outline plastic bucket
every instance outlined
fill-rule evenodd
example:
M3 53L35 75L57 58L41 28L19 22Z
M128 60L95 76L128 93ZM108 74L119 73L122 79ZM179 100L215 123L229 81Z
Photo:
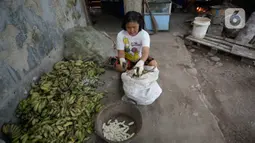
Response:
M208 18L202 17L196 17L193 23L192 37L193 36L197 38L203 39L205 36L207 32L209 26L211 22L212 21Z

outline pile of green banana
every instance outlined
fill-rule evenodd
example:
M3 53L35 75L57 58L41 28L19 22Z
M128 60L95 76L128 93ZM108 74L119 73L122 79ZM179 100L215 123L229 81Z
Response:
M96 87L100 84L99 77L105 70L93 62L86 62L79 60L77 61L61 61L55 64L53 71L42 75L38 82L33 84L28 97L20 102L16 111L17 116L21 119L19 124L4 124L2 128L3 133L11 137L13 143L26 143L30 142L53 143L80 143L89 139L89 135L93 132L93 119L96 113L102 108L102 104L100 104L100 100L102 99L104 94L96 92Z

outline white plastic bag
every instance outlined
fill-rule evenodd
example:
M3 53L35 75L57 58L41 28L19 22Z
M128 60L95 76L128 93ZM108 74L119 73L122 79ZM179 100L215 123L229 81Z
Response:
M148 66L144 66L146 67L144 69L149 71L151 71L145 74L140 77L133 77L128 73L126 72L121 75L121 76L123 83L123 88L126 96L131 99L135 101L139 105L147 105L151 104L159 97L162 92L162 90L158 83L157 84L157 80L159 76L159 70L156 68Z

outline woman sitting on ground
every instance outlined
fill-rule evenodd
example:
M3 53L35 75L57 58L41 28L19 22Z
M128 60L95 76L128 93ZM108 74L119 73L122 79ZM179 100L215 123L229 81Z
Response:
M157 62L151 57L149 56L150 46L150 37L148 33L143 29L144 21L143 17L140 13L133 11L129 11L131 12L127 12L125 16L121 27L122 27L123 30L118 33L117 38L118 61L115 66L117 71L122 72L135 68L139 69L138 70L136 74L141 75L144 69L144 65L153 66L157 66Z

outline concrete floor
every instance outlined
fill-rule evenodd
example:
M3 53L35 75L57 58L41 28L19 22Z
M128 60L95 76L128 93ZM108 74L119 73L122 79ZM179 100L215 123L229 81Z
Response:
M179 15L174 15L172 19L174 25L171 25L172 32L162 32L151 36L151 54L159 63L160 76L159 83L163 91L162 95L151 105L147 106L139 106L143 117L143 127L137 138L131 142L134 143L157 143L155 142L164 143L222 143L226 141L218 125L217 119L215 117L210 111L205 101L205 96L201 91L201 87L196 76L196 70L192 61L191 55L185 46L183 40L173 34L177 32L182 33L181 30L180 24L176 23L177 21L182 22L186 19L178 19ZM101 78L106 81L107 81L103 89L107 90L108 94L104 101L107 104L120 100L123 95L120 78L120 74L110 70ZM95 139L90 141L92 142L99 143L104 142L98 139ZM174 18L177 18L176 22Z
M144 126L137 139L132 142L137 143L153 143L157 142L164 143L203 143L207 142L218 143L222 142L231 143L255 143L255 79L255 67L247 65L241 62L239 57L235 57L224 53L220 53L216 54L221 60L217 63L211 60L208 54L209 50L204 47L189 52L190 48L185 47L182 40L176 36L184 34L191 30L190 25L184 24L185 20L188 20L195 16L187 14L178 14L174 13L171 17L170 32L162 32L151 36L151 54L159 63L160 77L159 82L163 90L163 92L159 99L149 106L140 106L143 116ZM106 104L119 100L123 94L121 87L120 75L114 71L108 71L102 78L108 82L103 88L108 90L109 94L104 101ZM114 25L116 29L112 28L107 28L107 22L102 25L98 24L97 28L108 32L114 39L119 29L120 20L115 22L111 21L108 26ZM98 143L103 142L98 140L93 140Z
M109 34L113 34L113 36L121 30L121 19L110 15L108 14L104 14L100 15L94 18L96 22L94 26L94 28L99 30L101 31L105 31Z

